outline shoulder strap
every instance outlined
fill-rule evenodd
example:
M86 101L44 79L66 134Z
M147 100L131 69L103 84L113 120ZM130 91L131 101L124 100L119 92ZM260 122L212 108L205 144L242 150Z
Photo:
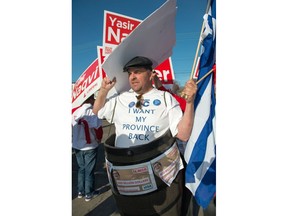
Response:
M113 121L116 107L117 102L117 98L116 97L115 102L112 115L111 122L112 123ZM111 128L112 124L111 125L109 127L108 137L109 137L111 130Z
M164 102L166 107L167 107L166 96L166 91L164 91Z

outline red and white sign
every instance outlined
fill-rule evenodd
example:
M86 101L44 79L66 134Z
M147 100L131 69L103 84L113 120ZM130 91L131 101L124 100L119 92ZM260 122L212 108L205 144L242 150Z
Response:
M106 57L104 55L104 50L102 46L97 46L97 52L99 63L99 69L101 72L101 74L102 78L106 77L106 74L103 68L102 69L102 65L104 62Z
M103 34L103 38L104 56L111 54L115 47L119 44L142 22L142 20L137 19L127 16L112 12L104 10L104 17Z
M196 64L192 78L192 79L197 80L198 80L199 72L199 67L200 59L200 55L197 59Z
M165 88L168 89L172 89L174 82L175 77L174 76L174 72L173 70L171 57L170 57L163 62L154 69L156 72L159 79L162 83Z
M97 59L93 61L87 69L83 72L74 85L72 92L72 109L76 107L81 105L82 103L99 89L101 85L102 77L99 69L99 65L98 58Z

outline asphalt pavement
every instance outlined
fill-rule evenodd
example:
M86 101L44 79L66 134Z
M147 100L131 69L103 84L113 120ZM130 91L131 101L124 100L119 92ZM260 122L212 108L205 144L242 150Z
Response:
M100 194L92 199L90 202L86 202L84 198L77 198L77 173L78 167L74 152L72 152L72 215L75 216L120 216L111 190L106 172L105 165L104 146L101 144L98 151L97 163L95 171L95 176L96 180L95 185L95 190L99 190ZM115 130L113 125L110 125L107 121L103 121L103 143L109 136L109 135L113 134ZM213 201L209 206L204 212L201 207L198 216L216 216L216 208ZM189 214L192 216L192 213Z

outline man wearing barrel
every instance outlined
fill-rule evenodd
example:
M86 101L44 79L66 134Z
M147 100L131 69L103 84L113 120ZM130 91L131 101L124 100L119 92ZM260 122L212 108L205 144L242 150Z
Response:
M148 58L143 56L136 56L126 63L122 71L128 73L128 78L131 89L107 100L106 97L109 91L116 84L116 79L110 80L107 76L103 80L98 95L93 107L93 112L101 119L105 118L109 122L115 124L115 140L111 143L105 142L105 153L108 177L111 184L111 188L119 210L122 215L135 215L139 216L144 215L181 215L181 203L183 187L183 164L176 141L177 138L183 141L187 141L191 135L194 119L194 98L196 94L197 88L195 81L191 80L187 81L182 93L185 95L186 105L184 113L182 111L177 101L169 92L161 91L153 87L152 83L153 77L152 61ZM113 177L116 170L118 174L118 178Z

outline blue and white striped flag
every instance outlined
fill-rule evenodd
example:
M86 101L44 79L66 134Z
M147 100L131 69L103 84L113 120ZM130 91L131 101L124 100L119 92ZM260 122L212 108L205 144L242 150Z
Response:
M185 177L185 185L193 194L198 204L206 209L216 193L216 154L215 131L215 107L216 103L215 96L215 91L213 81L213 73L210 74L198 84L198 90L195 99L195 118L192 133L189 140L188 140L184 155L187 165ZM198 80L200 79L211 70L216 62L216 4L216 0L211 0L211 2L208 14L204 14L204 29L201 35L202 41L202 53L200 56L200 63Z

